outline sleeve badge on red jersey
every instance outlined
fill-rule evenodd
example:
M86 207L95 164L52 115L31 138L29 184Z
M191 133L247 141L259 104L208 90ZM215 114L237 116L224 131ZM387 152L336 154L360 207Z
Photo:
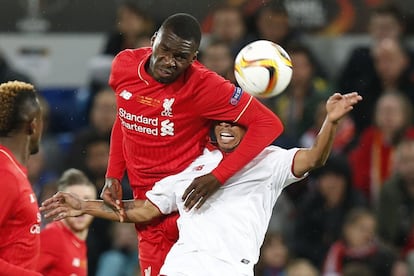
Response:
M241 97L243 93L242 89L239 87L235 87L235 89L232 96L230 100L230 104L233 105L237 105L240 100Z

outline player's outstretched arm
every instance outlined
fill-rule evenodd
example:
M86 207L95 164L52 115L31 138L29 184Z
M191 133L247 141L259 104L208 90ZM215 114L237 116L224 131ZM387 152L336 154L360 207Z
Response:
M333 94L326 102L326 108L327 114L324 122L318 134L312 147L310 148L305 148L298 151L294 159L293 172L296 176L300 177L311 170L324 165L331 151L332 145L336 132L338 123L346 114L352 110L354 105L363 99L357 92L344 94L344 95L337 93Z
M140 223L145 223L162 214L157 207L147 200L124 200L123 203L125 211L125 219L121 221L118 214L112 208L108 206L101 200L84 200L71 193L59 192L52 197L44 201L39 210L44 213L46 218L51 218L54 220L60 220L69 217L74 217L87 214L97 217L114 221Z

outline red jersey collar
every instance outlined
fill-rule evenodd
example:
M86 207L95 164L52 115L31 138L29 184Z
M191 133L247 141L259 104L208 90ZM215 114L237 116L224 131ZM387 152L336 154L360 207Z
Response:
M85 240L80 239L79 237L75 235L76 234L72 232L68 225L67 225L62 221L56 221L56 225L59 229L60 228L70 236L75 239L75 240L81 244L85 243Z

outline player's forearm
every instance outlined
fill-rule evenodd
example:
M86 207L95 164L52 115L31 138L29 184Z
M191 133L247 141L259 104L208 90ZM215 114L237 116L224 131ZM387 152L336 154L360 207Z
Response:
M139 223L145 223L149 222L153 219L161 215L161 213L150 201L146 200L134 200L132 201L124 202L124 207L126 215L126 222Z
M150 221L161 214L155 206L148 205L152 204L142 200L124 200L123 204L126 215L123 222L138 223L146 223ZM92 216L114 221L119 221L119 215L111 208L107 205L101 200L88 200L83 203L82 209L83 212Z
M113 209L112 209L101 200L85 200L83 204L82 205L82 212L90 215L96 217L114 221L119 221L119 216L115 213Z
M338 122L331 122L326 118L315 140L313 146L309 150L308 158L311 165L311 169L321 166L325 164L328 158L331 151L337 128Z
M313 169L317 168L325 164L326 161L329 156L331 150L337 127L337 123L331 122L326 118L316 138L312 147L300 149L296 154L294 160L292 169L294 174L298 177L302 177L306 173Z

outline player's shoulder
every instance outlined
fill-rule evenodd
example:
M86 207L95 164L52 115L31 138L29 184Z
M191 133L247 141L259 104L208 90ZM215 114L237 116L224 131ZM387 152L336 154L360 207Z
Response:
M20 176L20 172L18 172L16 166L7 159L0 158L0 164L2 164L0 170L0 176L3 182L10 182L14 183L15 182L19 182Z
M262 152L267 154L275 152L278 153L286 152L288 150L279 146L274 145L270 145L266 147L265 148Z
M223 78L213 71L207 68L201 63L198 61L194 61L190 67L189 68L188 74L187 74L189 78L196 81L203 82L207 79L210 81L211 80L224 81L224 78Z
M0 170L0 177L2 181L1 188L0 186L0 191L3 195L9 199L13 198L20 197L22 191L21 190L21 174L20 176L18 172L16 172L14 168L9 164L2 162L4 160L0 160L0 164L2 164Z
M131 49L127 49L123 50L116 55L114 59L114 63L125 63L132 62L136 65L136 61L146 57L151 54L151 48L149 47L142 47L144 48Z
M269 159L278 160L285 160L287 156L292 155L293 155L300 149L298 148L291 148L289 149L283 148L279 146L274 145L270 145L265 148L258 156L259 158L264 159L271 158Z

